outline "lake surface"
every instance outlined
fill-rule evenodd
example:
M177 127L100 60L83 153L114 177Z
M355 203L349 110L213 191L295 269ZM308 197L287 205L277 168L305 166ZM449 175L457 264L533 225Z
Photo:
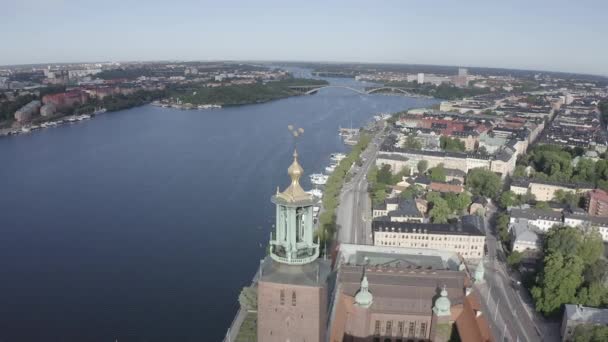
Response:
M285 188L289 182L287 172L294 144L286 127L291 123L306 130L298 144L299 158L306 174L322 171L328 163L330 153L347 150L337 134L338 127L361 126L378 112L391 112L434 104L434 100L378 95L363 96L344 89L328 89L311 96L294 97L263 104L206 111L184 111L148 106L103 115L89 121L38 131L31 134L0 139L0 341L220 341L238 309L238 292L249 284L263 254L274 218L274 209L269 199L278 186ZM351 79L328 79L333 84L363 85ZM307 176L303 185L310 187Z

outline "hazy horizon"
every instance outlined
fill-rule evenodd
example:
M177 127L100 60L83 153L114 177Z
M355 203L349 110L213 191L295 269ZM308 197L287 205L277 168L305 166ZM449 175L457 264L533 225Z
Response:
M379 3L356 1L289 3L274 0L251 3L242 1L216 3L209 1L147 2L145 7L136 3L113 0L102 2L63 0L26 0L7 4L0 16L0 36L6 48L0 59L0 65L44 64L107 61L154 61L169 60L192 61L259 61L414 64L531 70L587 74L608 76L608 64L604 60L608 47L600 43L608 33L608 26L602 16L608 9L608 3L592 0L575 2L542 0L531 3L518 0L504 4L474 0L464 4L438 0L432 4L422 1L387 1Z

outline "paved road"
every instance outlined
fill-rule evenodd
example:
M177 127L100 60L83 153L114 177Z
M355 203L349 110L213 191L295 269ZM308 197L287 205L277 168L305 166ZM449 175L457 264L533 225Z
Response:
M559 341L559 327L554 323L548 322L536 312L531 298L527 290L522 286L516 284L520 279L507 268L505 255L501 245L496 239L497 233L495 223L495 216L496 208L490 203L485 219L486 235L486 242L488 249L488 253L485 264L485 276L486 284L480 286L480 291L484 299L484 305L489 312L493 321L493 329L498 341L502 335L508 340L531 341Z
M362 167L354 167L351 171L353 174L351 181L345 184L340 195L340 204L337 211L338 239L339 243L368 244L372 244L371 231L371 201L367 193L368 184L366 175L370 167L375 164L375 158L378 152L379 146L384 136L379 133L375 135L365 151L361 155L364 161Z

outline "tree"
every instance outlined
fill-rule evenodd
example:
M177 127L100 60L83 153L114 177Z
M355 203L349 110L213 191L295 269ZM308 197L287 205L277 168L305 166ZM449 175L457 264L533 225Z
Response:
M408 149L416 149L418 150L422 148L422 146L421 142L417 139L415 134L411 134L413 135L408 135L402 147Z
M588 283L604 283L608 275L608 261L602 259L598 259L593 263L589 264L585 270L584 275L585 281Z
M541 201L539 201L535 203L534 207L535 209L546 210L551 210L551 208L547 202Z
M546 244L546 252L552 254L559 253L563 255L576 255L578 252L582 241L580 231L574 227L564 226L548 230Z
M433 201L433 206L429 213L429 217L430 216L433 223L447 223L448 218L451 213L451 211L446 201L442 198L438 198Z
M418 172L420 173L424 173L428 167L428 161L424 160L420 160L417 165Z
M441 136L440 139L440 146L443 150L455 152L460 152L465 151L465 146L464 142L457 138L453 138L445 136Z
M446 178L446 172L444 167L443 164L439 164L439 165L430 169L429 170L430 178L432 181L441 182L445 182Z
M449 193L445 194L445 199L451 211L457 214L461 213L470 205L471 201L471 196L465 192L458 194L453 193Z
M499 200L499 205L503 208L507 209L506 208L519 204L518 202L519 202L514 192L510 191L505 191L500 195Z
M412 199L417 197L421 195L422 194L422 190L420 186L416 184L413 184L403 191L401 192L400 197L403 199Z
M241 306L247 310L257 310L257 287L244 287L239 295L239 302Z
M391 184L392 180L392 176L391 169L390 165L384 164L379 170L376 177L377 182L385 184Z
M498 215L496 225L498 230L498 234L501 241L504 242L508 242L509 240L509 235L508 228L510 220L509 216L504 213L502 213Z
M512 177L517 178L522 178L526 176L526 167L522 165L517 165L513 173Z
M507 258L507 262L509 266L514 267L516 267L521 263L523 256L519 251L513 251Z
M479 195L492 198L495 198L501 189L501 180L499 176L492 172L488 170L480 168L475 168L470 170L466 180L466 184L468 189L475 195Z
M536 304L536 309L546 315L552 315L557 313L563 304L576 302L577 288L582 284L583 261L576 255L569 255L565 256L560 253L550 253L545 257L543 270L540 275L537 281L537 285L532 288L531 292Z
M574 330L573 337L573 342L601 342L608 341L608 327L599 325L586 324L582 324L576 326Z
M591 265L597 262L604 253L604 245L603 240L601 235L596 228L583 233L581 242L579 247L578 254L582 259L585 265Z
M594 307L598 307L605 303L606 289L599 283L591 283L589 286L581 287L577 295L577 303L588 306Z

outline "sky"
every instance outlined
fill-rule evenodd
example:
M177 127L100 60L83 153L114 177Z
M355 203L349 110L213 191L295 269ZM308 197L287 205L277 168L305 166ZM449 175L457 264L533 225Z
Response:
M483 0L366 0L293 1L289 0L192 1L120 0L0 0L0 65L63 62L158 60L258 60L399 63L512 68L585 73L608 76L608 1L604 0Z

